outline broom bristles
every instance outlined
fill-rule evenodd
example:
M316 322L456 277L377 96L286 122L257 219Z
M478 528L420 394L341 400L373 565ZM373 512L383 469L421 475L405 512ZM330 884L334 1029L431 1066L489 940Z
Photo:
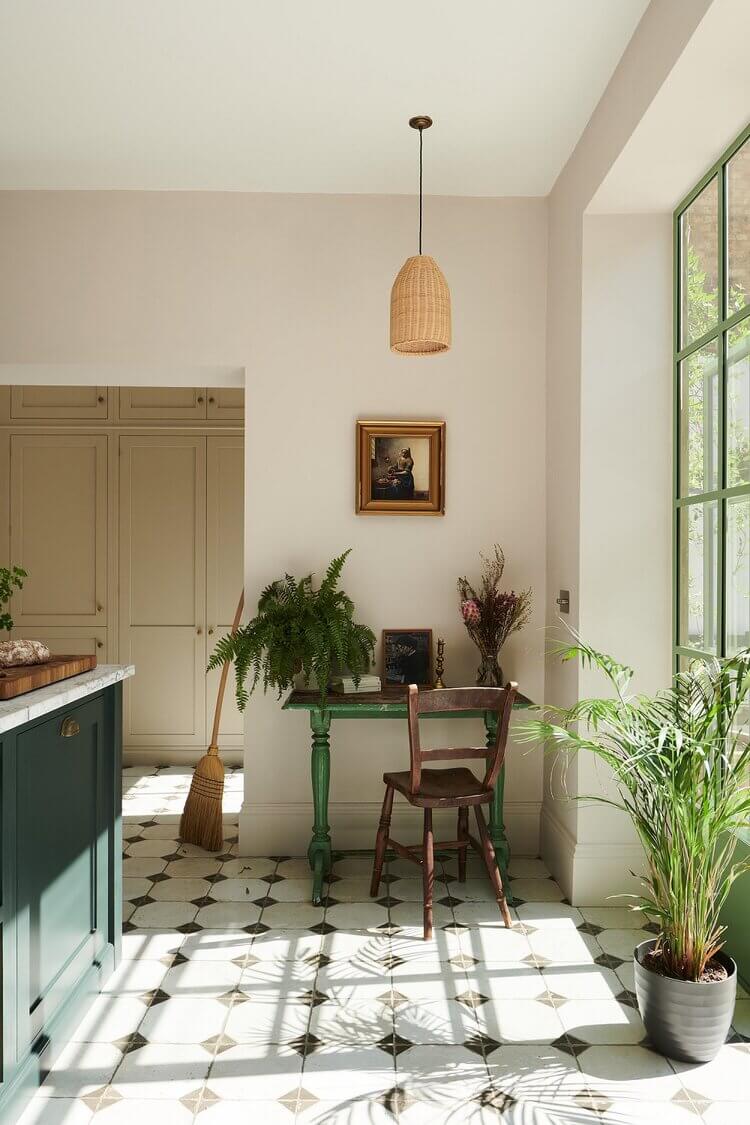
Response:
M209 851L220 851L223 845L222 803L224 783L224 766L218 754L218 747L211 746L196 766L189 793L180 822L180 835L183 841L195 844Z

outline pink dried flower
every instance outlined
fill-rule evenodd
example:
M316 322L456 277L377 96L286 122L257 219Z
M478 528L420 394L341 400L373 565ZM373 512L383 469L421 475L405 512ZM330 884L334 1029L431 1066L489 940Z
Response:
M461 602L461 612L464 620L467 624L474 625L479 623L481 616L479 606L475 600L469 599Z

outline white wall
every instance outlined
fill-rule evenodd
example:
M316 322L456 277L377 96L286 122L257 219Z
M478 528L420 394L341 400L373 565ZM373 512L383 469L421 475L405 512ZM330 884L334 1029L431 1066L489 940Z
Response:
M582 447L589 437L582 432L582 335L584 331L584 217L589 204L650 107L711 6L712 0L652 0L633 36L579 142L549 196L548 326L547 339L547 591L546 622L551 631L560 632L560 620L554 600L560 587L569 589L571 594L570 626L579 627L588 590L583 580L581 483ZM562 785L550 757L545 764L544 805L541 834L543 855L571 901L595 901L603 884L598 875L589 885L587 877L596 871L597 854L590 854L584 862L577 845L582 806L569 798L589 790L582 758L567 769L567 786ZM545 678L547 703L570 706L583 689L576 666L548 659ZM627 856L612 877L628 879ZM650 278L643 278L643 298L647 303ZM664 543L669 544L669 524L664 526ZM649 176L649 169L637 168L636 175ZM612 424L615 416L610 411L607 424Z
M672 215L633 215L584 217L582 311L580 517L580 632L587 642L634 668L633 690L651 693L670 684L672 579L671 566L672 374ZM613 892L634 892L638 889L629 872L642 869L642 851L628 818L601 804L581 802L578 806L572 894L577 903L597 904ZM577 765L577 794L615 796L608 771L590 755L583 755ZM580 697L609 694L604 676L583 667L579 673Z
M446 639L446 682L471 682L477 660L457 614L455 582L459 573L478 573L478 553L498 540L506 549L509 586L534 586L536 612L526 631L510 643L502 665L534 699L543 696L544 516L545 469L544 378L546 307L546 201L428 198L425 208L425 248L436 256L452 287L455 343L448 355L424 359L395 356L388 351L389 292L394 276L415 243L415 201L410 197L256 196L211 193L0 193L0 364L235 366L247 371L247 598L252 606L262 585L285 571L319 571L335 552L354 547L344 578L361 618L373 627L430 626ZM444 518L354 516L354 420L377 416L444 418L447 423L447 510ZM246 806L240 837L245 851L302 852L310 836L309 736L302 717L281 713L275 699L257 697L249 710L246 759ZM336 843L372 845L384 769L406 766L405 732L393 723L342 723L333 733L332 822ZM507 788L508 827L515 850L536 853L542 787L540 754L523 751L510 753Z

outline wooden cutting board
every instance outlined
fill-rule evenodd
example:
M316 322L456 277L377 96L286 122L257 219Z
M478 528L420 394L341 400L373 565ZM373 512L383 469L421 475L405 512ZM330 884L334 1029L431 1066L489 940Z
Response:
M97 663L97 658L93 655L75 656L59 655L42 664L0 669L0 700L7 700L34 690L93 669Z

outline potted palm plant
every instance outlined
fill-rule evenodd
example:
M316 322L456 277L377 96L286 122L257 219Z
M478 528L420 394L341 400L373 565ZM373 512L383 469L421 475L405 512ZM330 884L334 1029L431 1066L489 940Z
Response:
M627 812L643 845L646 862L641 895L633 897L632 908L644 912L658 924L660 933L634 950L637 1001L650 1040L663 1055L689 1061L709 1061L718 1051L729 1032L735 1003L738 968L722 948L724 931L719 915L733 883L750 865L736 853L739 835L750 824L749 741L750 649L724 661L695 661L689 669L675 676L672 686L652 697L631 694L632 670L576 639L576 643L559 649L563 659L579 659L603 672L613 693L611 698L583 699L569 709L545 708L544 718L523 724L521 737L527 741L540 739L567 752L591 751L613 771L618 795L591 797Z
M260 597L256 617L219 641L209 661L209 669L217 668L227 662L233 662L235 667L237 704L243 711L250 695L261 681L265 689L274 688L279 694L293 686L296 677L301 676L305 684L315 683L320 691L321 703L325 704L330 676L334 670L347 668L356 681L371 667L376 637L369 628L353 620L354 603L338 585L349 550L331 561L319 588L314 588L312 574L298 580L289 574L265 587Z

